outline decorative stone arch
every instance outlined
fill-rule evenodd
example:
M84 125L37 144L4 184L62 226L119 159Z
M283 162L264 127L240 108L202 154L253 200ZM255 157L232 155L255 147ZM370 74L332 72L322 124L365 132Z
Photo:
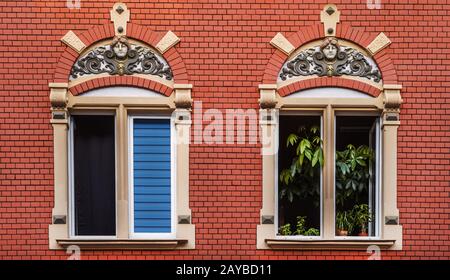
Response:
M327 4L321 12L321 23L304 28L286 38L279 32L269 43L276 48L267 65L259 88L260 94L260 123L262 131L263 179L262 208L260 212L261 220L257 228L257 249L366 249L370 245L377 245L383 248L397 250L402 249L402 228L399 222L399 211L397 206L397 130L400 123L399 117L400 107L402 101L396 72L387 48L391 42L384 33L377 34L354 28L347 24L340 23L340 12L335 5ZM381 178L382 186L382 228L379 240L353 242L344 240L334 240L334 224L328 225L327 233L323 236L324 240L281 240L276 237L275 218L275 200L277 196L274 189L279 174L275 174L278 149L278 115L280 110L294 110L318 108L330 119L333 114L333 106L337 107L377 111L381 113L382 147L382 160L383 170ZM315 97L309 93L307 98L298 98L300 93L323 87L345 89L349 90L349 96L345 96L345 91L339 90L341 96L337 99L333 97ZM335 45L335 53L331 52L327 55L324 50L331 45ZM364 98L353 98L350 91L358 91ZM335 220L333 214L324 213L328 222ZM354 61L362 68L350 68ZM328 197L335 191L328 191ZM328 210L333 207L329 203Z
M376 62L383 76L383 80L385 84L397 84L398 81L395 67L390 57L387 47L391 42L387 36L383 33L367 32L359 28L354 28L345 23L337 25L335 37L341 39L351 42L366 50ZM272 84L277 82L278 74L284 63L293 52L307 43L325 38L325 30L326 26L322 23L303 28L302 29L286 38L279 32L270 42L276 49L269 60L265 69L262 82L264 84Z
M80 55L87 47L101 41L111 39L115 36L114 27L112 24L105 24L85 31L78 36L70 30L61 40L66 44L66 46L58 61L53 79L55 83L68 83L70 72L72 67ZM179 39L173 32L169 31L165 34L153 31L147 27L129 23L127 28L128 30L126 37L140 41L159 51L159 52L170 66L173 72L174 82L180 84L187 84L189 80L186 68L182 58L174 46L179 42Z
M189 207L189 143L191 120L190 108L192 103L191 90L185 64L174 46L181 40L172 32L160 33L143 26L130 23L130 12L124 3L116 3L111 10L111 23L92 28L78 35L70 31L61 39L66 46L56 66L53 82L49 84L52 115L51 121L54 131L54 207L52 213L52 222L49 226L49 249L61 249L71 245L92 249L195 249L195 227L191 222L191 211ZM115 240L76 240L71 237L68 222L69 214L69 177L68 162L69 158L68 133L70 113L78 111L99 110L113 111L116 116L117 141L121 145L116 149L117 157L117 231ZM128 125L128 117L133 114L142 113L165 113L172 113L176 139L175 158L176 226L176 238L160 240L131 240L128 224L128 169L127 165ZM131 90L116 95L108 93L108 88L124 86Z

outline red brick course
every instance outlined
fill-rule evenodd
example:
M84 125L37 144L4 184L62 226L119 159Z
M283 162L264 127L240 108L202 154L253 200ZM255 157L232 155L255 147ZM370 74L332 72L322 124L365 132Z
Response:
M0 151L0 259L65 259L69 256L63 251L48 250L48 232L53 204L53 134L50 122L49 82L66 82L70 68L78 54L59 41L68 30L73 30L87 44L112 36L112 24L109 18L109 12L115 1L81 0L81 10L69 10L61 0L33 1L0 1ZM380 32L384 32L394 43L374 57L381 69L385 84L403 84L403 100L398 142L398 203L403 231L403 251L382 252L382 259L450 259L450 99L449 95L450 79L450 5L449 1L433 0L396 1L382 0L382 10L367 9L365 1L335 0L341 15L337 36L365 46ZM203 108L258 108L258 84L273 82L286 56L268 43L280 31L296 46L323 36L319 13L328 0L284 1L225 0L205 1L151 1L125 0L132 16L128 28L129 36L153 45L169 30L175 32L182 41L163 55L174 71L175 83L193 83L193 99L203 101ZM192 144L190 152L190 206L196 230L196 250L181 251L83 251L81 257L87 259L367 259L367 252L335 251L284 251L256 250L256 230L262 198L262 164L259 145L216 145ZM74 95L89 88L118 84L152 87L140 79L121 77L114 83L109 79L94 81L72 88ZM356 82L333 78L339 86L348 87ZM330 83L328 78L320 78L312 84L318 86ZM164 88L165 95L171 92ZM374 95L373 89L366 88Z

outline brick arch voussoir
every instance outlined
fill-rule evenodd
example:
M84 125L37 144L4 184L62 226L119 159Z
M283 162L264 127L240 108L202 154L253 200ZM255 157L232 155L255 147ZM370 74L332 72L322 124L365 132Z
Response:
M150 90L161 94L165 96L170 96L174 89L159 82L134 76L108 76L110 77L105 77L89 80L69 88L69 90L72 94L72 95L76 96L91 90L101 88L115 86L126 86L137 87Z
M323 87L336 87L350 89L362 92L369 95L373 97L378 97L381 92L380 89L365 83L355 80L348 79L340 77L318 77L310 79L302 80L285 86L278 89L278 94L283 97L284 97L296 92L308 89Z

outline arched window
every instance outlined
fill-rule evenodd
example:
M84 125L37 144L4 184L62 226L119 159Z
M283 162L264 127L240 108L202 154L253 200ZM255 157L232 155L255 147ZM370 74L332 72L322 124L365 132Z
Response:
M128 11L125 5L119 3L114 6L111 14L115 33L105 37L104 31L98 32L100 37L87 47L79 48L81 39L71 31L65 36L68 46L62 57L61 69L56 70L56 83L50 83L50 98L52 105L52 123L54 131L55 197L52 223L49 228L50 249L60 249L73 245L91 249L115 248L120 249L191 249L195 247L195 229L191 222L191 213L189 207L189 151L191 91L192 86L186 82L185 72L174 71L168 57L183 62L172 47L179 40L171 31L154 43L150 38L158 38L147 29L133 25L126 28ZM67 57L71 57L75 60L67 68ZM73 50L77 50L78 55L73 55ZM137 29L147 31L136 33ZM106 27L102 30L112 30Z
M306 38L306 34L320 33L316 27L308 31L301 31L289 40L279 34L270 42L278 49L270 62L264 78L265 84L260 85L260 122L262 130L263 182L263 197L261 213L261 222L257 229L257 249L364 249L373 244L385 249L402 249L402 233L397 206L397 128L399 124L400 85L386 83L392 65L380 67L372 50L380 51L385 45L367 40L367 48L344 38L353 32L336 31L339 13L334 5L327 5L322 14L323 34L321 39ZM373 41L380 40L378 35ZM276 71L274 65L279 65Z

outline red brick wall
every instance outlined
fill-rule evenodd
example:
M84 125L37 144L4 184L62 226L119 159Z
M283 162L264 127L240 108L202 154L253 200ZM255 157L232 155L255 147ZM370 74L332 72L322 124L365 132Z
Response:
M67 10L65 0L0 1L0 259L66 259L65 251L48 251L48 232L53 204L53 178L52 129L49 123L50 111L48 82L53 82L57 62L65 47L59 40L69 29L79 33L109 22L109 12L115 1L81 0L81 10ZM450 259L450 175L450 101L449 97L450 75L450 5L450 1L434 0L382 0L382 10L367 10L366 0L333 0L341 12L341 22L371 32L385 32L394 43L387 50L397 70L398 80L404 87L398 152L398 201L403 232L403 251L382 252L384 259L416 259L435 258ZM176 48L184 62L193 88L193 99L203 101L203 108L258 108L258 84L262 82L266 65L275 49L268 43L278 31L288 36L305 27L319 22L319 13L328 0L283 1L243 0L189 1L153 1L124 0L131 12L131 23L149 27L158 32L173 31L182 39ZM97 259L309 259L366 259L366 252L288 251L256 250L256 226L259 222L262 178L260 148L255 145L194 145L190 157L190 204L196 229L196 250L182 251L82 251L82 258Z

